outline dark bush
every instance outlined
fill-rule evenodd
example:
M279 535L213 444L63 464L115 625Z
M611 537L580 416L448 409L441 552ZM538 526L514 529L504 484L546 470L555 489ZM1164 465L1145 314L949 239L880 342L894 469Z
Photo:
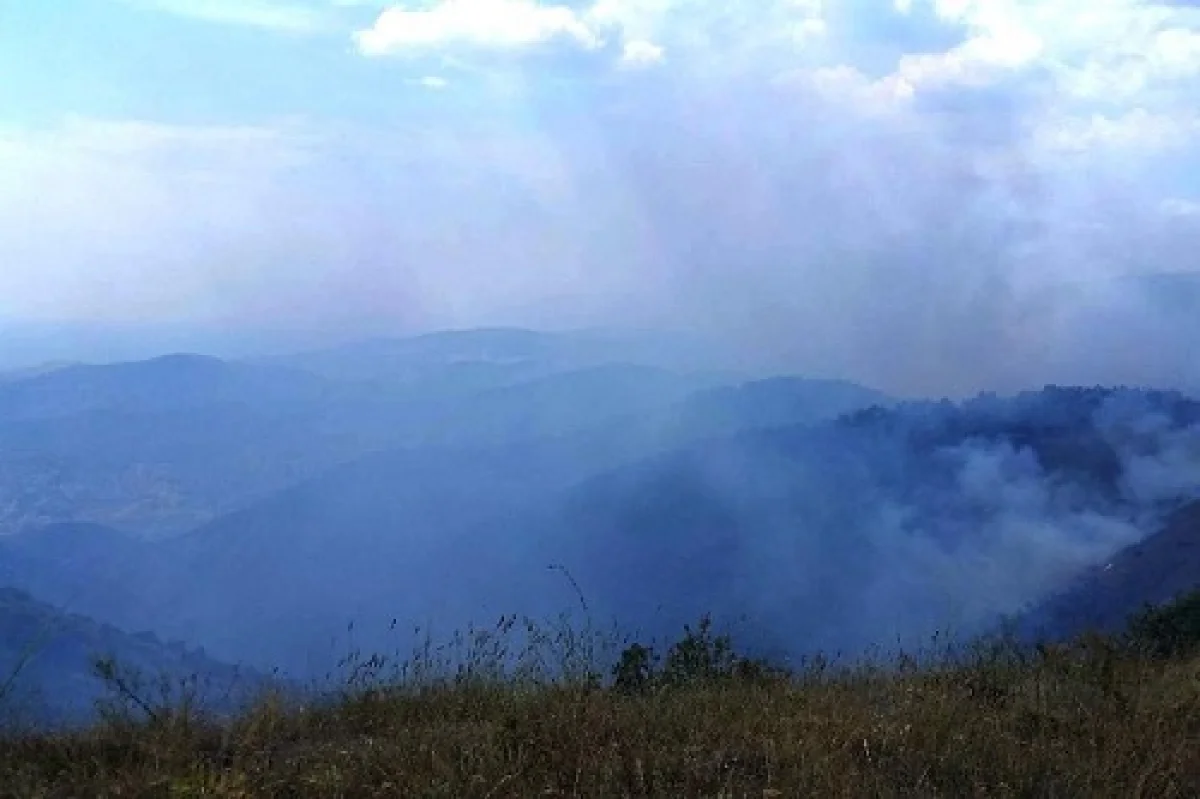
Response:
M1200 652L1200 588L1161 606L1149 607L1133 617L1129 623L1128 637L1133 646L1149 654L1164 657L1185 656Z

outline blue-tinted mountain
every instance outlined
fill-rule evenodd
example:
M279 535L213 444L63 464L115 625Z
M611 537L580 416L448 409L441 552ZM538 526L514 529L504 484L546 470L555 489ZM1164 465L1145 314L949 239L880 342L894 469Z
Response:
M175 690L188 686L200 704L210 710L223 710L253 697L256 691L267 684L263 676L249 669L237 668L214 661L201 651L178 642L165 642L150 633L131 634L78 614L66 612L33 598L27 593L0 585L0 724L50 726L82 723L94 718L97 700L113 699L113 693L97 675L94 666L97 659L110 657L127 675L144 681L145 699L158 701L158 686L165 682Z
M0 383L20 381L50 373L65 368L80 365L76 362L66 361L48 362L35 365L0 370Z
M93 609L98 599L103 598L100 607L104 619L135 618L146 598L144 582L153 571L155 550L142 540L113 528L95 524L74 522L53 524L0 538L0 585L17 586L40 598L50 599L56 606L80 612Z
M22 379L0 383L0 420L11 421L52 418L94 411L157 412L229 403L258 407L306 403L320 400L333 390L329 383L303 371L225 361L200 355L174 354L143 361L96 365L74 365L33 374Z
M1200 472L1179 473L1171 464L1195 449L1200 406L1178 395L1151 392L1053 388L1008 399L984 398L964 404L917 404L864 411L824 427L765 430L685 449L597 478L570 496L552 526L572 543L561 556L592 596L594 610L663 634L709 610L751 621L771 646L794 653L805 648L857 651L875 644L925 643L935 632L969 634L1001 614L1015 613L1061 588L1077 575L1152 532L1170 512L1200 491Z
M329 638L353 618L408 615L465 620L485 605L502 612L501 600L525 601L507 590L495 603L479 603L483 587L512 575L518 587L531 579L545 581L543 555L533 548L548 510L587 478L690 442L760 425L761 395L771 395L777 417L795 424L818 423L854 395L860 406L880 395L836 385L804 388L802 381L775 381L761 389L750 386L727 392L701 391L691 400L686 381L650 367L598 367L479 395L476 405L448 403L440 410L452 424L428 434L476 443L405 448L376 453L310 478L203 525L189 535L151 547L96 529L97 545L84 544L89 528L56 525L0 541L0 559L24 558L27 587L41 595L103 609L102 616L123 626L158 629L171 636L201 641L223 655L239 657L251 647L261 665L295 662L330 653ZM444 586L460 582L481 588L446 597ZM583 423L618 408L627 412L588 426ZM58 555L75 550L99 553L93 560ZM564 599L558 592L537 606L550 610ZM665 399L683 395L686 399L667 407ZM645 428L635 422L646 418L659 420ZM292 613L304 624L283 624ZM641 404L643 416L627 413ZM263 584L279 589L262 595ZM263 616L277 620L264 629ZM243 611L252 602L258 613Z
M448 394L435 384L338 383L285 367L230 363L194 356L174 356L146 362L74 367L0 383L0 534L63 521L92 521L156 537L181 533L262 497L371 452L397 447L481 445L563 434L617 417L655 413L720 380L712 374L682 373L636 364L605 364L546 375L513 384Z
M647 453L622 436L622 430L469 448L427 448L379 453L267 498L177 539L153 545L148 565L96 564L109 578L142 592L144 601L111 603L99 589L85 599L97 615L122 626L201 643L219 657L297 671L322 667L352 646L389 651L404 643L390 625L433 624L445 631L508 612L553 614L576 605L572 587L547 565L562 564L577 578L595 617L664 636L704 612L747 624L745 639L777 652L858 651L875 644L926 642L936 632L967 634L1042 600L1125 547L1145 539L1169 513L1195 495L1199 480L1174 467L1194 449L1200 406L1178 395L1131 390L1051 388L1010 398L983 397L967 403L919 403L860 411L823 424L798 424L710 436Z
M1149 605L1161 605L1200 588L1200 502L1188 504L1169 515L1159 530L1149 537L1118 552L1086 571L1062 590L1034 609L1021 620L1031 635L1064 638L1088 631L1117 632L1125 628L1129 619Z

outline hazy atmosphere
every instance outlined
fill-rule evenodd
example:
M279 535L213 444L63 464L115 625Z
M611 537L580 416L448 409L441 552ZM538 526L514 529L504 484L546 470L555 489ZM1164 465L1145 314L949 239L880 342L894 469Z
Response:
M1186 2L965 0L764 0L760 2L455 0L394 5L366 0L74 0L65 4L0 0L0 317L9 321L150 324L180 332L181 347L217 332L229 351L476 325L658 327L704 334L744 359L918 396L1018 388L1050 381L1197 383L1199 367L1176 344L1197 333L1196 292L1180 306L1179 291L1111 280L1154 273L1194 273L1200 234L1200 96L1200 8ZM0 352L9 363L70 355L25 333Z
M612 718L662 720L650 702L678 682L671 656L715 645L721 666L699 670L789 692L816 684L791 680L815 661L842 666L899 650L948 660L899 661L895 700L878 699L889 670L832 695L833 718L854 695L868 716L930 697L945 725L928 734L901 717L881 744L879 726L827 737L855 775L896 763L906 788L860 795L1109 795L1080 788L1120 756L1139 786L1117 795L1198 795L1163 770L1195 761L1195 748L1147 741L1102 756L1092 721L1068 758L1061 717L1087 712L1117 732L1110 749L1172 735L1200 719L1195 663L1152 660L1169 689L1141 694L1132 614L1200 608L1200 3L1131 0L0 0L0 787L43 769L107 769L134 737L94 755L9 755L1 744L19 709L38 726L129 719L152 729L176 712L139 700L113 663L167 679L269 690L280 703L228 734L213 726L171 727L215 741L204 753L245 746L249 758L129 754L108 776L177 766L192 776L156 784L180 795L279 795L313 737L346 722L295 723L291 700L354 706L364 669L383 693L444 687L449 703L486 671L481 697L517 687L585 688L580 709L537 729L560 729L615 701ZM533 788L527 762L501 768L509 777L475 782L483 761L457 748L398 738L471 772L403 795L713 795L678 781L659 791ZM549 750L511 742L526 722L516 703L497 727L445 721L503 760ZM953 766L964 707L1010 759ZM349 772L331 767L295 795L385 795L330 782ZM833 763L772 738L766 762ZM721 795L837 795L825 787L770 793L774 765L752 790ZM740 654L689 627L706 618L737 636ZM964 652L1005 652L976 672L958 672ZM230 687L204 711L237 714L241 696ZM327 756L351 758L360 737L340 736ZM579 777L591 767L545 758L548 769ZM1031 735L1055 766L1028 766ZM127 716L97 714L115 690ZM106 790L33 791L30 795L108 795Z

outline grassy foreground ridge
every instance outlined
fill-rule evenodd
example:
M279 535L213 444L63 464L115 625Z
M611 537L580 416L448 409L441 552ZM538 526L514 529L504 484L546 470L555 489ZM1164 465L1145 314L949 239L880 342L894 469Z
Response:
M310 703L268 695L232 718L207 717L184 695L155 701L113 664L98 665L114 692L101 721L87 731L13 734L0 741L0 794L7 796L285 796L308 797L405 796L450 797L597 796L966 796L1195 797L1200 789L1200 593L1139 617L1124 635L1081 639L1069 645L1022 647L1004 639L875 665L836 666L818 659L785 672L735 654L730 641L703 622L662 653L637 645L624 647L603 676L587 667L587 659L601 660L590 637L562 631L547 635L527 626L520 651L508 648L515 622L464 638L456 656L430 649L391 673L382 658L347 660L347 683L336 697Z

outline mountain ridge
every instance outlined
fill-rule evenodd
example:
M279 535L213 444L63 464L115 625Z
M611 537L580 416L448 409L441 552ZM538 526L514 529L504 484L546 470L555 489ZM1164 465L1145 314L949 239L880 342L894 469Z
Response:
M151 633L129 633L79 614L67 612L41 601L26 592L0 584L0 714L0 720L11 728L32 725L41 728L86 723L94 717L96 701L115 698L96 672L97 659L111 658L125 674L156 683L164 678L179 691L186 685L196 692L196 699L211 711L234 710L268 684L266 678L250 669L232 666L212 660L202 650L177 642L164 642Z
M114 577L121 586L145 586L146 595L110 608L115 623L200 642L222 658L295 669L334 655L352 620L356 645L387 651L404 642L386 632L388 618L455 629L492 614L553 615L574 604L569 589L544 568L559 563L576 577L594 615L641 631L671 631L702 613L753 620L761 647L850 651L882 641L921 639L945 616L958 633L984 627L990 618L1024 607L1152 531L1143 515L1177 488L1145 484L1146 467L1180 442L1200 409L1175 394L1122 390L1052 388L1011 398L879 408L821 423L748 430L638 451L612 429L580 442L567 437L489 447L402 450L377 453L218 519L191 534L155 546L148 577L131 570ZM1160 425L1141 429L1130 420L1156 417ZM102 609L104 596L86 600Z
M1161 605L1200 588L1200 500L1185 504L1172 512L1157 531L1145 539L1115 553L1112 557L1081 574L1062 591L1030 611L1023 624L1031 634L1049 634L1059 638L1089 631L1112 633L1123 629L1131 617L1149 605Z

